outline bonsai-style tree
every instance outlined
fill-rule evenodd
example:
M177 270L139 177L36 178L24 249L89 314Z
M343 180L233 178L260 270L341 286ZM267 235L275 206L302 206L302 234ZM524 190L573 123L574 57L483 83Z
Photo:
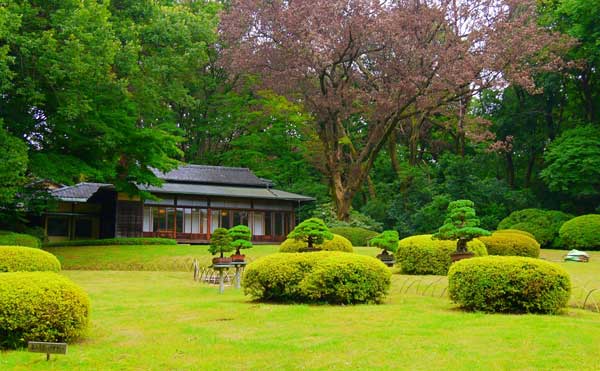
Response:
M382 255L389 255L387 251L394 253L398 250L399 236L397 231L392 230L388 230L383 232L369 240L369 245L383 249L381 256Z
M210 241L210 245L208 249L213 255L220 253L220 257L223 258L223 253L232 251L234 248L232 245L232 239L228 232L228 230L224 228L218 228L212 233Z
M235 254L240 256L240 249L248 249L253 247L251 241L252 235L251 231L249 227L244 225L238 225L229 229L228 233L232 240L231 244L236 250Z
M333 234L329 230L325 223L320 218L311 218L304 221L297 226L295 228L287 237L300 241L306 242L308 249L313 249L315 244L322 244L325 240L329 240L333 239Z
M449 203L446 218L442 227L440 227L438 233L434 234L433 238L444 240L457 240L457 253L467 253L467 243L473 239L480 236L488 236L492 234L485 229L479 228L480 220L476 217L476 213L474 207L474 203L470 200L458 200Z

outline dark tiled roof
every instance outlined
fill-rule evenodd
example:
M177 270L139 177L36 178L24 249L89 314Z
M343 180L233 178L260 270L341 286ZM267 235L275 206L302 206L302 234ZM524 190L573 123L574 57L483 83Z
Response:
M255 187L259 186L266 187L269 183L259 178L247 168L241 168L199 165L183 165L178 168L166 173L163 173L157 170L153 170L156 176L167 181L191 183L218 184L223 184L247 186L251 186Z
M137 186L142 190L158 193L173 194L183 194L208 196L237 197L255 199L260 199L279 200L305 202L314 200L313 198L301 195L264 187L241 187L217 185L173 183L165 183L161 186Z
M100 188L105 187L111 187L111 184L97 183L87 183L83 182L85 183L80 183L73 186L67 186L50 191L53 196L63 201L81 202L85 202L95 194Z

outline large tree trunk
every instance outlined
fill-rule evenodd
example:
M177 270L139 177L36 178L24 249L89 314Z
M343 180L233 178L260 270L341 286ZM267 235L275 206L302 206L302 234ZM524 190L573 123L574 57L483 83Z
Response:
M524 186L525 188L529 188L531 183L531 180L533 172L534 165L537 158L537 157L536 153L532 153L529 159L527 168L525 176Z
M507 153L506 151L506 166L507 182L510 188L514 188L515 186L515 172L512 154L509 150Z

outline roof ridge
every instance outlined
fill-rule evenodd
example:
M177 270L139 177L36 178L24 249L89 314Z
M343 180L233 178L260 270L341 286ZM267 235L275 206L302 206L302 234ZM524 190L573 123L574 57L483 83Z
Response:
M252 172L249 168L245 167L232 167L228 166L212 165L192 164L185 164L173 170L175 170L184 167L188 167L209 168L227 169L236 170L246 170Z

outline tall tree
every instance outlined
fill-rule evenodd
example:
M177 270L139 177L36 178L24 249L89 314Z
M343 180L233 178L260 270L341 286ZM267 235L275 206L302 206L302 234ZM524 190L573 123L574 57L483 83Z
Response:
M402 119L420 115L428 115L451 102L460 102L478 90L508 79L526 86L531 86L530 74L535 58L544 51L544 60L536 59L539 66L550 67L556 60L549 47L556 39L535 24L535 1L456 0L426 1L411 0L392 2L326 0L298 1L234 0L223 17L222 30L228 48L225 61L235 72L259 73L263 85L303 103L314 117L315 129L322 146L322 170L329 180L339 219L344 220L348 218L352 200L365 181L376 157L389 135Z
M33 175L67 183L84 180L115 182L118 188L135 192L134 183L158 183L150 167L167 170L176 165L182 154L179 147L180 122L197 103L193 94L201 84L197 78L208 60L207 47L215 41L218 7L215 3L131 0L104 2L88 0L42 1L9 0L0 4L0 26L8 25L9 33L0 27L0 71L9 70L0 77L0 115L12 135L24 141L29 147L29 170Z

